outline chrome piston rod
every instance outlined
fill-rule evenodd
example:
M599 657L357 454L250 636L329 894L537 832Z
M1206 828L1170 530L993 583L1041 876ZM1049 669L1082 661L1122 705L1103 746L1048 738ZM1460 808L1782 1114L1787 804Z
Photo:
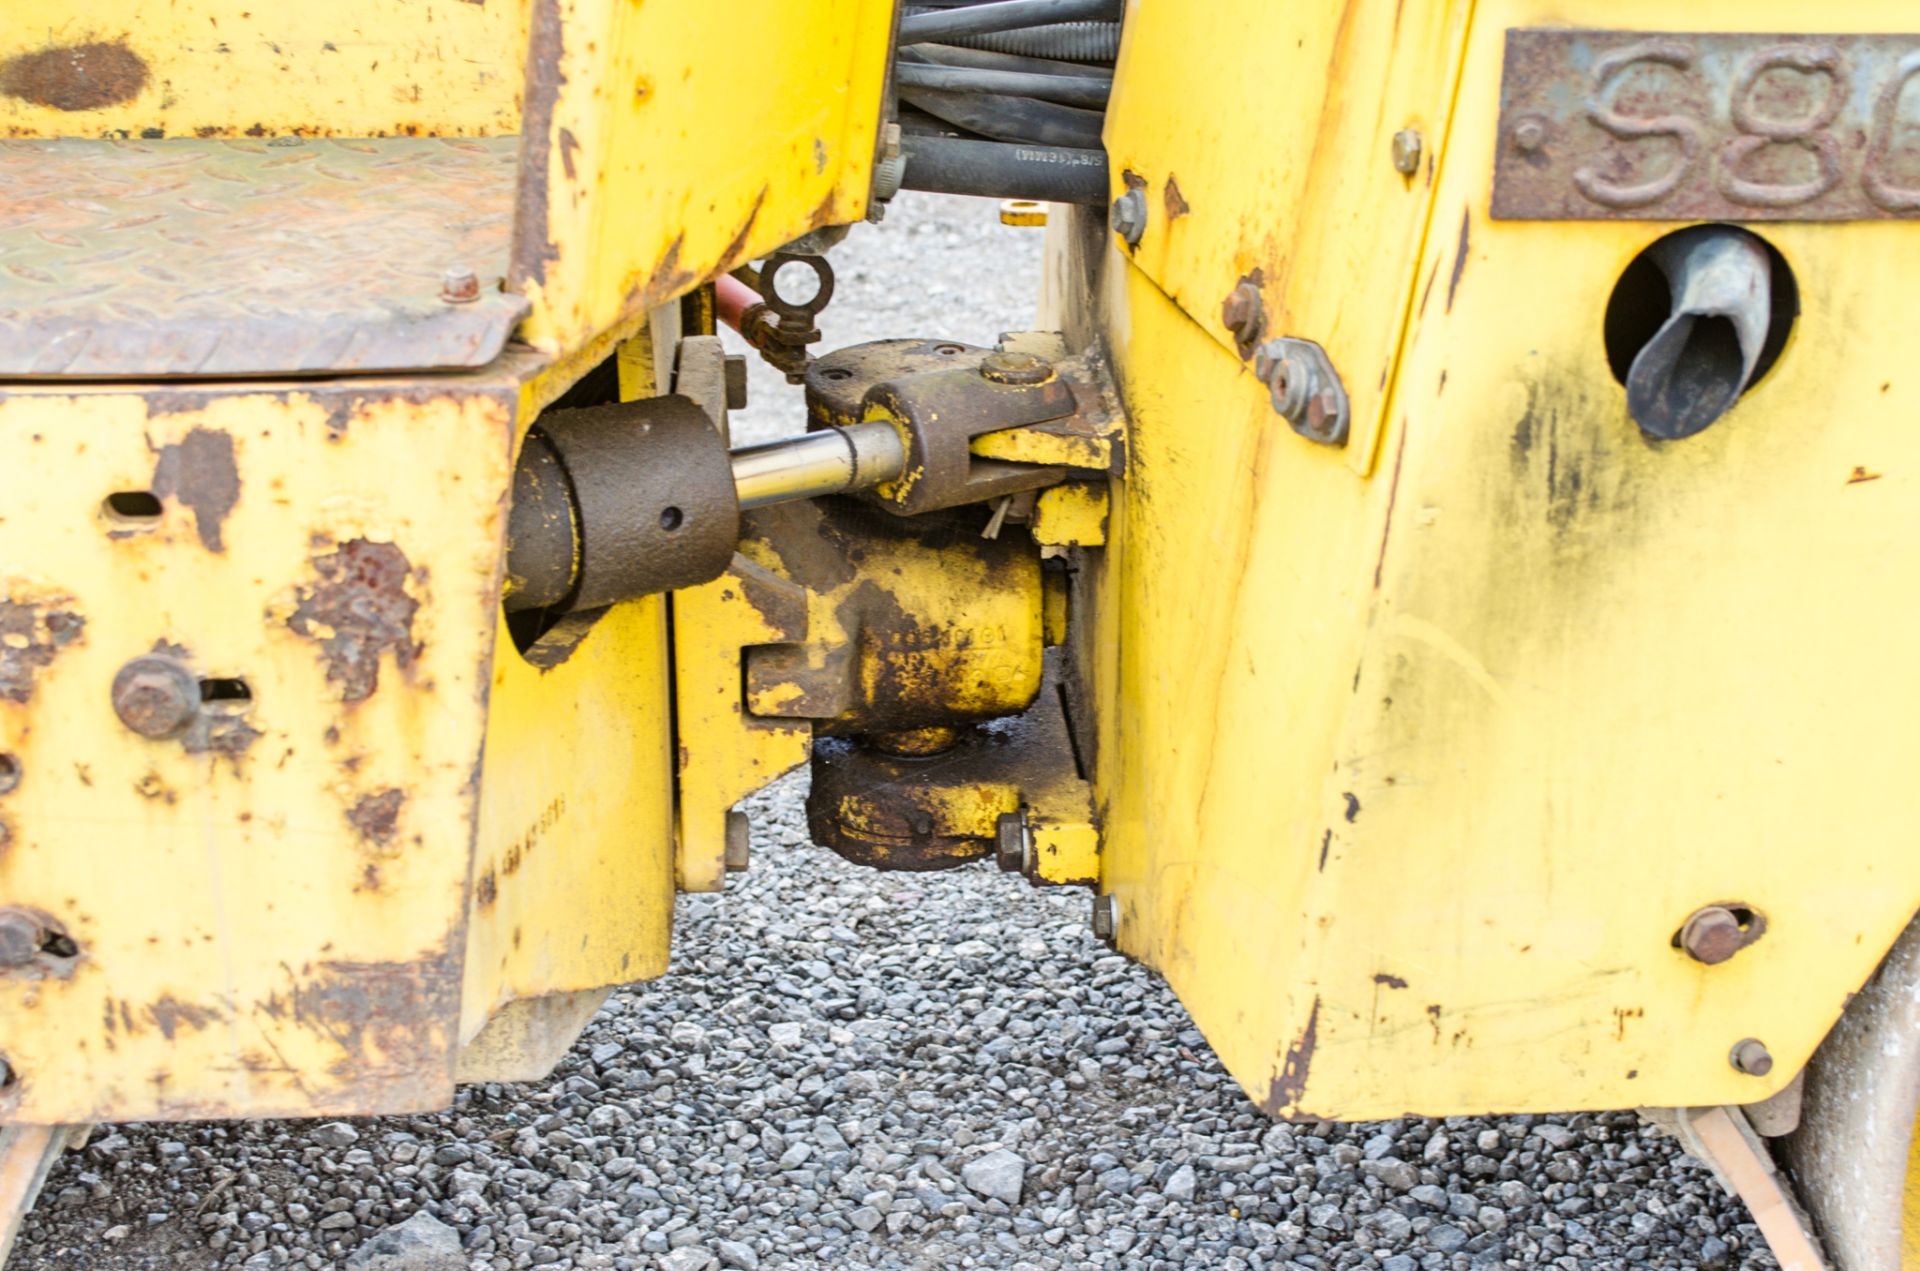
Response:
M898 433L887 423L870 422L823 430L730 451L730 461L739 508L743 510L806 498L863 490L900 476L905 463L904 447Z

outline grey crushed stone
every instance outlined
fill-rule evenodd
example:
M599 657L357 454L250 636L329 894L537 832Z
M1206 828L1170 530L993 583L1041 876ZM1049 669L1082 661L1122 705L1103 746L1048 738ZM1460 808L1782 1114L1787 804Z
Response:
M935 876L882 875L852 867L805 841L803 773L751 798L754 867L717 896L682 897L670 975L616 992L548 1083L465 1087L445 1114L353 1122L270 1122L105 1127L55 1169L10 1265L58 1271L338 1268L369 1240L423 1212L454 1230L470 1271L899 1268L1460 1271L1481 1267L1772 1269L1749 1215L1673 1144L1626 1113L1273 1125L1242 1095L1158 977L1103 948L1088 932L1085 891L1039 891L986 865ZM906 194L882 227L860 227L834 255L840 294L821 322L831 346L887 336L933 334L980 343L1031 324L1039 232L999 227L987 202ZM737 441L800 430L800 407L779 376L754 367L754 406L735 418ZM968 1168L1002 1150L1018 1160L1025 1184L1013 1200L973 1189Z

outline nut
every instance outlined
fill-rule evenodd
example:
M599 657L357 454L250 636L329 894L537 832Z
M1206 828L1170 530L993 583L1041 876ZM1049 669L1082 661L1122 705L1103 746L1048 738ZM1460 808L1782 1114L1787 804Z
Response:
M996 821L995 843L997 863L1002 870L1010 872L1024 872L1027 867L1031 840L1024 813L1008 812L999 815Z
M1417 130L1409 128L1398 131L1391 139L1390 150L1393 166L1402 176L1412 176L1418 171L1423 147L1423 138Z
M1314 441L1337 446L1347 444L1350 421L1350 405L1344 386L1324 349L1312 341L1283 336L1261 345L1254 361L1255 375L1268 385L1274 410L1288 420L1295 431Z
M476 273L470 268L456 267L446 271L443 277L440 297L443 302L456 304L476 301L480 294L480 284Z
M114 710L123 723L136 734L155 739L170 737L184 730L198 713L200 701L198 680L188 669L170 658L148 655L131 660L116 674L111 691Z
M746 813L736 810L728 812L726 820L724 863L727 872L745 872L750 866L750 819Z
M1234 336L1242 357L1250 356L1254 347L1265 333L1266 323L1263 298L1259 287L1250 279L1242 279L1229 294L1222 306L1222 322Z
M1688 956L1703 964L1716 965L1726 962L1755 938L1757 933L1744 928L1735 914L1723 906L1714 905L1701 908L1689 917L1680 932L1679 943Z
M39 954L45 939L45 932L39 920L24 911L14 908L0 909L0 967L21 967L32 963Z
M997 351L986 355L980 366L980 375L992 382L1014 385L1029 385L1043 383L1053 375L1053 369L1047 359L1031 353L1014 351Z
M1095 895L1092 911L1092 929L1097 938L1110 945L1114 944L1117 937L1118 915L1118 905L1114 897L1109 894Z
M1147 202L1143 189L1133 188L1112 203L1110 214L1110 225L1113 231L1123 239L1129 248L1137 246L1146 231L1148 215Z
M1736 1043L1729 1056L1731 1065L1738 1071L1750 1076L1765 1077L1773 1068L1773 1060L1766 1046L1759 1039L1748 1038Z

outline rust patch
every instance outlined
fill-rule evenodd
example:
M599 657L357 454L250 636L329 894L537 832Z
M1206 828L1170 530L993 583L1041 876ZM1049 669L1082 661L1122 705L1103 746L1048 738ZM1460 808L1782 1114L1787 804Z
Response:
M1408 982L1402 977L1383 972L1375 974L1372 978L1374 983L1391 989L1402 990L1408 988Z
M527 58L521 175L515 198L514 236L509 266L509 286L517 291L526 282L544 282L548 263L559 259L559 247L551 238L548 211L553 119L560 88L568 82L560 67L565 48L559 0L534 0Z
M568 127L561 127L558 132L559 150L565 177L570 182L577 181L577 172L574 156L581 146Z
M195 428L179 443L158 450L151 491L158 497L176 499L193 513L197 532L203 546L216 553L224 550L221 526L237 502L240 490L233 438L224 431Z
M1329 856L1331 842L1332 828L1328 827L1325 831L1319 853L1316 872L1323 872Z
M218 1010L194 1003L183 1002L167 994L145 1009L145 1014L170 1042L183 1024L197 1031L223 1018Z
M262 734L248 720L242 712L204 707L180 738L183 749L192 754L211 754L237 762Z
M68 112L100 109L132 100L146 87L150 76L147 63L126 45L124 38L114 41L92 41L15 55L0 64L0 93L39 106Z
M1297 1108L1305 1090L1311 1064L1317 1045L1317 1021L1321 1003L1316 994L1306 1025L1299 1036L1287 1049L1281 1070L1272 1085L1263 1107L1273 1116L1286 1110Z
M1163 193L1165 209L1170 221L1188 214L1191 210L1189 203L1185 200L1179 188L1176 177L1170 173L1165 185Z
M476 899L479 907L484 910L492 907L497 900L498 892L498 882L494 872L490 870L481 877L476 885Z
M389 788L361 797L345 815L360 838L382 847L392 842L397 832L399 817L408 797L405 791L397 788Z
M1464 210L1460 229L1455 261L1452 270L1446 299L1445 312L1450 313L1454 303L1456 293L1467 262L1470 243L1470 210Z
M731 239L721 253L716 273L730 269L738 263L750 234L768 194L769 186L764 183L737 234Z
M38 603L0 598L0 698L24 704L30 699L34 680L38 672L50 664L59 651L81 638L85 623L84 617L70 609L62 607L72 602L67 596Z
M356 1101L369 1112L423 1107L444 1100L451 1088L451 1066L460 990L460 959L454 951L465 943L458 926L442 946L415 961L323 961L288 970L294 982L289 991L259 1003L255 1009L275 1020L285 1019L334 1044L340 1051L329 1072L351 1087Z
M1869 471L1865 466L1855 466L1847 480L1847 484L1857 484L1881 479L1882 473Z
M400 671L409 671L420 651L412 638L412 622L419 603L404 590L410 566L403 552L395 545L355 539L314 560L318 581L300 591L298 606L286 622L290 629L320 645L329 681L341 684L343 702L362 702L377 689L381 655L391 652Z
M1344 818L1349 823L1354 823L1360 811L1361 805L1356 795L1351 792L1343 792L1342 797L1345 803Z

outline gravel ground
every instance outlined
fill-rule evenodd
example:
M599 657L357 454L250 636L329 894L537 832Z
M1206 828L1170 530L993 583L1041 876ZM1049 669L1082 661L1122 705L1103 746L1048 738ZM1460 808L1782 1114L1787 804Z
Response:
M615 993L548 1084L465 1088L444 1115L359 1122L106 1127L55 1171L15 1253L14 1268L356 1267L365 1271L474 1271L535 1266L709 1271L713 1268L1380 1268L1385 1271L1493 1266L1773 1268L1745 1212L1696 1164L1629 1114L1405 1120L1356 1126L1271 1124L1245 1100L1163 984L1091 938L1085 892L1041 892L985 864L938 876L892 876L860 870L805 841L802 773L753 798L755 868L718 895L681 898L673 975ZM863 227L835 255L841 291L824 324L831 344L904 333L982 341L1029 324L1038 234L1000 228L985 203L907 195L882 230ZM798 429L801 411L778 376L755 374L757 405L737 426L750 439Z

